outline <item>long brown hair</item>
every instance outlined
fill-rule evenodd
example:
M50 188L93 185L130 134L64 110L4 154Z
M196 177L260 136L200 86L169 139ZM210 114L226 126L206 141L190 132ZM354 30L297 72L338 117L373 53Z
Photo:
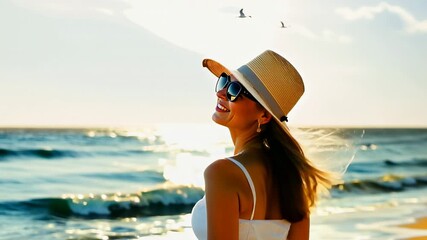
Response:
M268 123L263 125L263 129L259 136L264 143L266 151L269 157L267 162L268 168L271 173L272 178L275 189L278 189L282 217L290 222L297 222L309 215L310 209L315 203L317 199L319 187L330 188L332 182L330 174L315 167L306 157L298 141L286 130L281 127L278 122L273 120Z

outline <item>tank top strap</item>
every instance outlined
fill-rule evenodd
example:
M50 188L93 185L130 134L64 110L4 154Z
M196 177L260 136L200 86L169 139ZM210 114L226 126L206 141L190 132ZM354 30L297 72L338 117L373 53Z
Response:
M226 158L238 166L242 171L245 175L251 189L253 197L253 207L251 216L250 220L253 220L254 215L255 211L256 203L256 194L255 187L253 183L252 179L248 171L247 170L241 163L234 159L230 157L228 158Z

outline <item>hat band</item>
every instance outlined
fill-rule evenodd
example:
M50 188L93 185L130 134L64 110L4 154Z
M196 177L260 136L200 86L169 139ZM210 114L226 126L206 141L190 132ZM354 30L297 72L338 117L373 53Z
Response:
M259 95L263 96L263 100L269 105L265 107L269 107L274 115L279 119L282 121L283 116L284 117L286 118L285 114L283 114L283 112L280 107L267 89L262 83L262 82L258 77L247 65L242 65L238 70L248 81L259 94Z

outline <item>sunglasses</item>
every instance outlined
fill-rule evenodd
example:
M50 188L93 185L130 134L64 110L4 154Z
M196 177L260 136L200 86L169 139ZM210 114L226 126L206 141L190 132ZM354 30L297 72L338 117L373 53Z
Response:
M254 101L256 101L256 99L246 90L242 84L236 81L231 82L231 78L227 73L223 73L219 76L218 80L216 84L215 91L218 92L226 88L227 88L226 95L228 101L233 102L242 94Z

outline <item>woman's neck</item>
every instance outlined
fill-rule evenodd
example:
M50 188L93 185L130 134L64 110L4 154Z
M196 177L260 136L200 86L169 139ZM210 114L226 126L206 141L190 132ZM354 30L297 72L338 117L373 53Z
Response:
M251 133L247 134L243 133L239 134L235 134L231 133L232 138L234 145L234 154L236 155L254 146L259 145L258 143L257 134Z

